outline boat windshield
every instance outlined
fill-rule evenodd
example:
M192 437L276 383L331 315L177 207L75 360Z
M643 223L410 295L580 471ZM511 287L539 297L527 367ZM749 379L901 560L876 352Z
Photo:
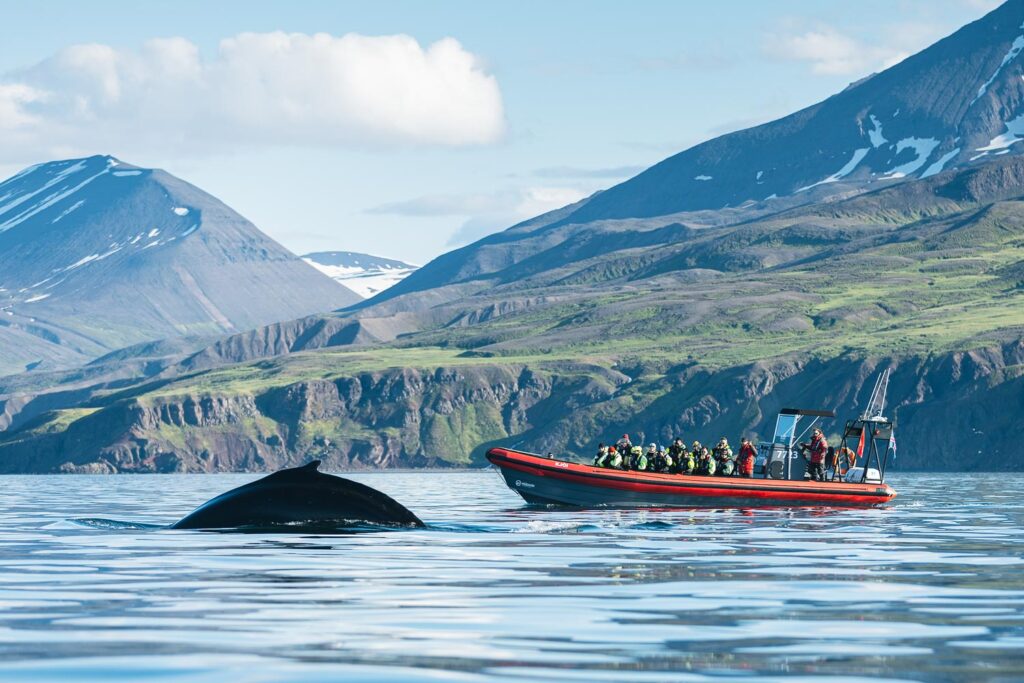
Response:
M790 445L793 439L799 417L798 415L783 414L779 414L777 420L773 442L779 444Z

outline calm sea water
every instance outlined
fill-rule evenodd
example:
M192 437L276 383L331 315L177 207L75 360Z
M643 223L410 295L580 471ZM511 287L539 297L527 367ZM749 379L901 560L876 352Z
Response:
M337 536L273 536L163 530L74 520L101 518L167 525L214 495L255 478L241 475L0 476L0 679L7 681L393 681L524 681L732 681L736 679L994 681L1024 681L1024 477L1017 475L905 475L891 479L901 496L887 509L853 510L797 509L671 511L559 510L526 507L492 472L448 473L357 474L352 476L399 499L426 521L431 528Z

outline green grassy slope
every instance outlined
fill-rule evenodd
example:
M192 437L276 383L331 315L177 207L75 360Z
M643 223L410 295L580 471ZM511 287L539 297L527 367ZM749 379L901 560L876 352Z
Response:
M60 409L0 438L0 460L7 469L32 469L33 453L46 453L47 468L91 466L99 459L118 469L261 469L316 455L343 467L476 463L488 443L521 443L537 450L585 453L600 439L625 429L664 441L679 432L707 440L723 433L760 435L783 400L855 410L871 374L884 364L896 370L894 402L917 423L905 427L939 452L957 435L931 431L930 421L954 422L996 396L1018 396L1021 362L1018 340L1024 336L1024 203L1012 197L1024 191L986 182L974 171L953 173L835 201L762 216L732 226L680 227L676 218L575 227L530 255L518 280L486 274L457 297L410 295L344 316L358 326L393 321L398 335L387 341L365 339L336 346L207 368L185 363L144 382L94 390L75 413ZM983 412L956 429L987 429ZM988 446L994 452L1011 447L994 434ZM986 411L1006 410L1006 399Z

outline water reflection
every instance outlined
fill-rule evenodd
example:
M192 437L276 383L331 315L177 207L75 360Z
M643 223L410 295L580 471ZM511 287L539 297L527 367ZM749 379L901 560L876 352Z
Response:
M342 536L202 533L161 529L210 497L253 478L240 476L1 477L4 500L0 519L0 679L108 680L115 675L128 680L366 680L721 680L722 676L802 677L825 680L1014 680L1024 677L1024 545L1024 479L1001 475L904 477L893 482L902 495L890 508L863 510L553 510L527 508L490 473L398 473L353 476L403 502L431 528ZM130 520L129 526L99 523L109 519Z

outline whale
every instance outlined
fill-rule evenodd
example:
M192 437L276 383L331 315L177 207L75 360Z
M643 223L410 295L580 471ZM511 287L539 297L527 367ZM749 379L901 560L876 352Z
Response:
M208 501L169 528L192 530L266 530L289 531L343 529L366 525L417 527L426 526L417 516L389 496L361 483L317 471L322 461L315 460L303 466L280 470L258 480L226 492Z

